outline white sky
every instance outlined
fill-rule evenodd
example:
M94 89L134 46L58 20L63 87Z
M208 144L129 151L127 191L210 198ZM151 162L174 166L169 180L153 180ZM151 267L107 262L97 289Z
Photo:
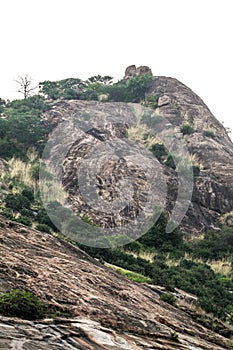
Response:
M19 75L29 74L34 79L35 83L45 80L57 80L70 77L78 77L84 79L97 74L110 75L118 79L123 77L125 68L131 64L151 66L154 75L162 75L175 77L188 86L202 98L219 121L224 121L224 125L233 129L232 107L233 65L232 41L233 25L231 0L133 0L116 1L104 0L2 0L1 5L1 15L0 28L1 32L0 97L12 99L21 97L17 92L17 87L13 80Z

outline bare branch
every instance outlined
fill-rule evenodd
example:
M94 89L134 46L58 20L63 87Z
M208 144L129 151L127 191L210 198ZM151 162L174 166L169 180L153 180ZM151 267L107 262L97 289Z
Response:
M37 88L37 86L34 87L32 86L33 80L27 73L25 76L18 76L18 79L14 81L19 85L19 87L18 92L22 93L24 97L24 99L28 98L30 96L31 92Z

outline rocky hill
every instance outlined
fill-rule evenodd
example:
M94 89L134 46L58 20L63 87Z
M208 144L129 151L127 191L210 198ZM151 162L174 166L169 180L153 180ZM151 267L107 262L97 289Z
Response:
M15 115L10 126L6 124L6 152L11 144L19 111L23 107L40 115L26 129L28 115L24 119L11 152L0 161L1 181L1 213L7 217L0 216L0 294L16 289L32 291L53 308L69 314L69 318L59 317L32 321L0 316L0 349L73 349L108 350L112 349L217 350L232 348L232 326L215 318L213 309L209 315L196 302L198 298L164 282L168 288L150 284L133 282L121 275L110 265L91 257L77 247L58 237L54 227L38 199L37 158L33 158L26 163L18 163L18 172L10 174L12 163L16 164L16 160L5 161L15 156L14 146L21 155L19 146L23 146L22 131L33 130L34 136L25 147L23 155L34 144L40 146L42 134L38 133L38 126L50 131L50 138L44 152L40 175L45 180L44 205L46 200L57 208L58 227L63 228L69 208L80 214L79 224L83 229L87 223L96 244L99 224L105 232L125 233L134 240L142 231L143 224L154 214L154 205L159 213L164 209L172 219L183 218L179 227L188 235L197 236L211 228L219 235L219 223L224 221L229 227L233 225L233 146L223 126L216 119L202 100L190 89L175 79L164 77L151 77L151 70L147 67L130 66L126 70L123 82L113 87L119 95L115 103L108 93L98 95L94 89L108 86L108 80L101 85L86 85L78 79L70 79L56 83L60 90L50 92L51 100L42 103L43 96L33 96L35 100L15 101L6 107L2 121L7 120L15 107ZM200 294L207 287L213 290L216 285L217 306L225 307L223 319L232 322L233 316L229 307L232 288L232 272L231 261L220 261L228 267L228 272L214 273L205 262L198 264L195 255L186 261L186 265L195 264L196 270L186 270L203 272L203 289L198 290ZM150 83L142 100L120 102L132 79L149 75ZM158 249L158 261L148 266L161 274L168 272L169 256ZM27 180L33 178L30 171L34 170L34 182L26 183L21 182L20 174L28 167ZM228 226L223 232L224 243L232 246L231 233ZM14 200L27 195L27 208L22 205L15 206ZM186 257L177 255L172 263L180 266ZM160 295L177 298L174 304L163 301ZM212 303L212 294L204 294L205 304ZM187 164L189 157L192 161L192 178ZM139 78L132 86L137 95L138 81L143 85ZM61 97L68 84L68 99ZM48 231L44 233L28 227L30 225ZM84 241L76 240L85 245L86 231L79 230L84 237ZM223 249L221 256L210 255L214 259L225 258ZM76 84L77 91L71 90L69 84ZM26 103L34 105L35 111L31 110ZM38 103L43 105L38 113ZM54 200L64 204L62 208ZM69 99L74 94L77 99ZM55 176L51 181L51 171ZM186 281L187 274L181 277ZM126 255L132 257L127 250Z
M68 153L63 155L62 182L68 193L68 203L78 212L89 217L103 227L109 227L124 226L124 223L135 219L143 206L148 189L146 176L142 176L142 172L137 165L132 165L132 158L136 164L148 163L150 156L143 154L141 149L135 146L135 140L145 148L154 144L162 143L163 130L156 130L157 134L154 138L146 135L148 125L144 114L153 113L153 118L162 118L162 126L170 125L178 143L185 143L188 152L199 173L194 179L191 203L186 199L178 201L179 210L188 209L180 227L188 234L199 234L211 228L217 228L219 221L223 215L232 211L233 203L233 145L226 131L220 122L216 119L202 100L190 89L175 79L155 76L146 93L146 102L154 98L153 108L144 107L139 104L126 103L71 100L67 101L63 100L52 102L52 108L44 114L44 119L50 126L51 130L62 122L75 118L78 122L78 128L83 127L84 132L77 134L75 128L69 127L66 135L62 139L70 137L70 148ZM131 177L132 182L138 184L134 190L133 200L124 210L106 214L104 206L96 208L89 203L81 192L78 178L82 162L88 158L90 163L95 167L96 161L102 162L106 156L105 144L123 141L129 138L134 141L131 154L125 157L125 162L119 162L120 158L108 160L101 168L97 177L96 190L102 202L114 202L119 195L116 184L125 177ZM165 206L167 211L171 214L176 202L179 188L179 178L174 170L162 160L160 162L161 170L150 184L161 181L151 196L149 201ZM130 79L135 75L148 73L148 69L141 69L134 70L134 66L127 69L125 79ZM56 155L63 152L62 146L55 145L51 150L53 167L57 166L55 159L61 159ZM103 151L95 152L101 146ZM163 203L164 191L166 204ZM185 189L182 195L185 197Z
M177 306L173 306L160 300L161 289L159 287L131 282L113 270L101 264L73 246L54 237L0 217L0 292L4 292L12 288L17 288L33 291L44 300L65 310L72 310L74 317L70 319L49 319L38 321L25 321L14 318L0 317L0 348L5 350L14 349L36 350L49 349L93 349L103 350L120 349L137 350L141 349L188 350L217 350L228 349L229 339L231 332L223 323L215 321L215 327L212 320L199 315L199 322L195 321L195 314L192 308L192 296L177 291L178 301ZM214 326L218 331L219 335L212 330Z

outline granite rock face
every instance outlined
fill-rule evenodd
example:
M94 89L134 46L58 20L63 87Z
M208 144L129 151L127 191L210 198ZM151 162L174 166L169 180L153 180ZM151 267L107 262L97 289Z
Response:
M231 211L233 206L233 145L226 131L223 126L213 115L209 109L201 99L189 88L177 80L172 78L164 77L154 77L153 83L147 94L159 96L158 105L156 112L169 120L174 126L179 131L183 124L189 124L195 129L192 134L183 136L190 154L194 156L195 162L199 164L201 169L200 176L196 178L192 201L188 212L182 223L183 226L187 232L193 229L199 232L216 225L220 216L223 214Z
M101 264L77 248L54 237L0 217L0 293L16 288L33 291L43 300L64 310L71 310L74 316L70 319L48 319L31 322L13 318L0 317L0 348L6 350L12 349L25 350L59 349L104 350L116 349L141 350L154 349L173 350L177 349L182 350L220 350L227 349L231 332L223 323L218 326L219 334L196 322L189 311L185 312L160 300L161 291L159 287L131 282L107 266ZM178 298L186 298L190 301L193 297L184 295L179 290Z
M208 229L217 227L222 215L232 211L233 205L233 145L227 133L221 123L216 119L202 100L189 88L176 79L164 77L154 77L146 96L156 96L158 100L157 108L152 111L157 117L161 117L173 126L173 131L177 140L184 142L193 161L200 168L200 175L195 177L192 199L185 216L180 226L187 234L200 234ZM131 128L144 128L143 115L147 109L138 104L88 101L55 101L51 110L45 113L44 119L53 131L62 121L67 121L74 116L78 121L78 125L80 129L80 120L88 124L87 130L76 137L65 158L63 165L63 184L69 195L68 203L78 212L91 217L94 222L103 226L113 227L117 225L122 225L129 220L135 219L143 206L143 198L147 192L147 178L143 178L138 168L132 166L127 163L119 165L114 159L108 160L96 178L96 190L102 201L110 203L119 195L116 189L116 185L122 177L130 175L135 184L140 184L134 193L131 205L127 207L123 214L118 212L114 214L105 215L101 208L94 210L91 205L87 204L79 189L78 175L80 164L90 154L95 154L97 147L102 144L113 143L117 140L125 141ZM171 214L176 201L179 183L176 171L160 163L167 187L166 200L166 211ZM164 205L158 201L163 197L164 188L160 183L150 201ZM137 69L134 65L126 68L126 75L130 78L136 75ZM140 163L148 163L142 160L142 151L137 149L132 157ZM185 135L181 132L183 124L188 124L193 130L191 134ZM69 135L74 134L73 128L69 128ZM98 154L99 160L105 157ZM161 180L161 176L157 176L157 181ZM181 201L180 207L184 206Z

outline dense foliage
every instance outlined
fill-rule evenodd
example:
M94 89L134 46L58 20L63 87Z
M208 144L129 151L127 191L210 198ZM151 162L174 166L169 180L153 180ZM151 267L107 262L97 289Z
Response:
M142 76L137 76L127 81L125 80L121 80L116 83L112 83L112 77L106 76L103 77L99 75L91 77L86 82L79 79L74 79L72 78L59 81L45 81L40 83L40 93L44 94L48 98L53 100L58 99L63 99L94 100L98 100L101 95L106 95L105 101L126 102L139 102L145 98L145 94L152 80L152 76L150 74Z
M19 157L23 159L27 159L27 150L34 147L37 151L41 152L47 135L47 131L40 118L41 114L49 108L45 101L44 97L36 95L26 99L20 100L16 100L6 103L2 109L2 117L0 117L0 157L7 159L14 157Z
M16 290L11 290L11 291L1 295L0 298L0 313L6 316L12 316L30 320L40 319L46 316L46 308L44 304L40 301L39 297L35 295L28 291Z
M204 260L209 258L216 259L226 257L231 258L233 251L233 229L228 227L223 227L220 232L211 231L206 234L203 240L187 242L179 230L169 234L164 231L167 223L166 217L163 214L160 219L146 234L136 241L125 246L124 249L104 249L81 246L81 248L87 251L90 255L129 270L140 273L151 278L154 283L165 287L170 291L178 288L198 296L198 304L206 311L222 319L226 319L232 312L233 294L233 284L231 276L224 276L214 272L211 268ZM140 257L140 253L150 252L154 251L154 258L152 262ZM171 265L167 263L168 255L175 263ZM188 252L190 259L185 258ZM199 262L193 259L199 258Z

